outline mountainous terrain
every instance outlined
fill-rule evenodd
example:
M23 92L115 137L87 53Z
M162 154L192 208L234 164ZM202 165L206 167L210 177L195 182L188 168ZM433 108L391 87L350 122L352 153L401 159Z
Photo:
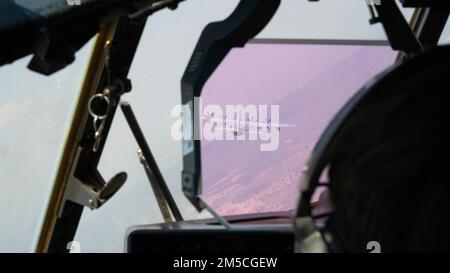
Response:
M263 100L268 104L280 105L280 123L296 125L294 127L280 128L279 150L271 152L260 152L260 141L202 141L203 198L222 215L291 210L297 202L302 170L316 141L333 117L351 96L370 79L392 63L395 55L389 48L382 46L328 46L294 45L297 53L290 48L291 57L297 62L297 67L285 67L283 57L276 58L285 53L274 50L270 59L271 65L279 70L295 68L300 73L310 66L310 62L302 62L302 56L306 50L313 51L318 48L325 53L316 56L316 62L321 62L322 70L318 73L310 73L308 78L298 74L297 78L290 69L285 80L292 82L280 84L282 86L298 86L290 92L277 90L277 82L273 84L261 94L260 89L252 88L251 83L240 84L239 80L248 76L254 79L255 86L259 86L258 77L270 78L272 75L254 75L259 73L257 65L248 61L242 63L242 67L233 72L232 67L220 67L216 74L227 73L226 77L235 79L225 98L223 93L213 89L206 89L203 93L203 105L226 100L228 105L235 98L236 104L251 101L252 96L256 104ZM322 56L335 56L329 60ZM245 100L239 97L245 92ZM242 69L249 69L246 75ZM229 65L233 65L235 61L229 61ZM229 57L241 57L236 54ZM276 76L277 80L281 80L280 76ZM245 48L240 54L245 54Z

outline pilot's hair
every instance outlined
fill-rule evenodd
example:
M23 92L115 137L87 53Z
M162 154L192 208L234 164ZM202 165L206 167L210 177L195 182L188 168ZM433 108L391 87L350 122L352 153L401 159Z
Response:
M449 70L432 70L406 78L393 83L379 96L375 96L358 107L339 131L332 146L332 157L329 167L330 191L331 201L335 209L335 224L346 249L352 252L367 252L366 246L369 241L378 241L381 245L381 252L419 252L448 251L450 246L450 129L450 102L445 98L450 89L450 79Z

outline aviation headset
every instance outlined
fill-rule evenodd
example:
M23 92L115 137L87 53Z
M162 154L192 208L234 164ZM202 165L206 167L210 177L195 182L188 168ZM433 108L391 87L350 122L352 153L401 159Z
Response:
M389 87L401 81L409 81L412 87L414 84L414 79L428 71L446 68L447 69L450 62L450 46L444 46L440 47L435 47L420 53L407 59L403 62L387 69L369 82L353 96L334 118L322 135L314 148L310 157L304 169L304 174L301 186L300 200L298 205L294 222L294 228L296 235L295 252L346 252L345 244L342 240L335 222L333 213L312 216L311 199L318 186L328 186L328 184L321 182L320 179L322 174L330 162L333 148L339 145L335 137L344 126L351 115L355 113L358 108L362 107L377 98L383 98L390 92L396 92ZM324 227L320 229L315 225L315 220L323 217L329 217Z

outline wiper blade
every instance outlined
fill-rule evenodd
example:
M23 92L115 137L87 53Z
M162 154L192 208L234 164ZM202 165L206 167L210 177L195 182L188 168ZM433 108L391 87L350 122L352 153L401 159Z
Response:
M138 153L142 164L148 177L162 215L166 223L167 222L173 222L173 220L179 221L183 221L183 218L164 179L145 138L129 103L127 102L121 102L121 108L139 147Z

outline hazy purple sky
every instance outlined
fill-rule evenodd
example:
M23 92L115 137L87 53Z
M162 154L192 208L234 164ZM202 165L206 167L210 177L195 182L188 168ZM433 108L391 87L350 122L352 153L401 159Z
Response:
M275 104L280 106L280 123L296 125L291 128L281 128L278 150L271 152L260 152L258 141L216 141L202 142L202 163L203 169L204 199L219 212L226 215L248 213L289 210L293 209L297 201L302 169L316 141L330 120L352 95L371 78L393 63L396 54L387 46L319 45L285 44L249 44L244 49L234 49L209 80L202 93L203 105L214 104L224 105L229 104Z

